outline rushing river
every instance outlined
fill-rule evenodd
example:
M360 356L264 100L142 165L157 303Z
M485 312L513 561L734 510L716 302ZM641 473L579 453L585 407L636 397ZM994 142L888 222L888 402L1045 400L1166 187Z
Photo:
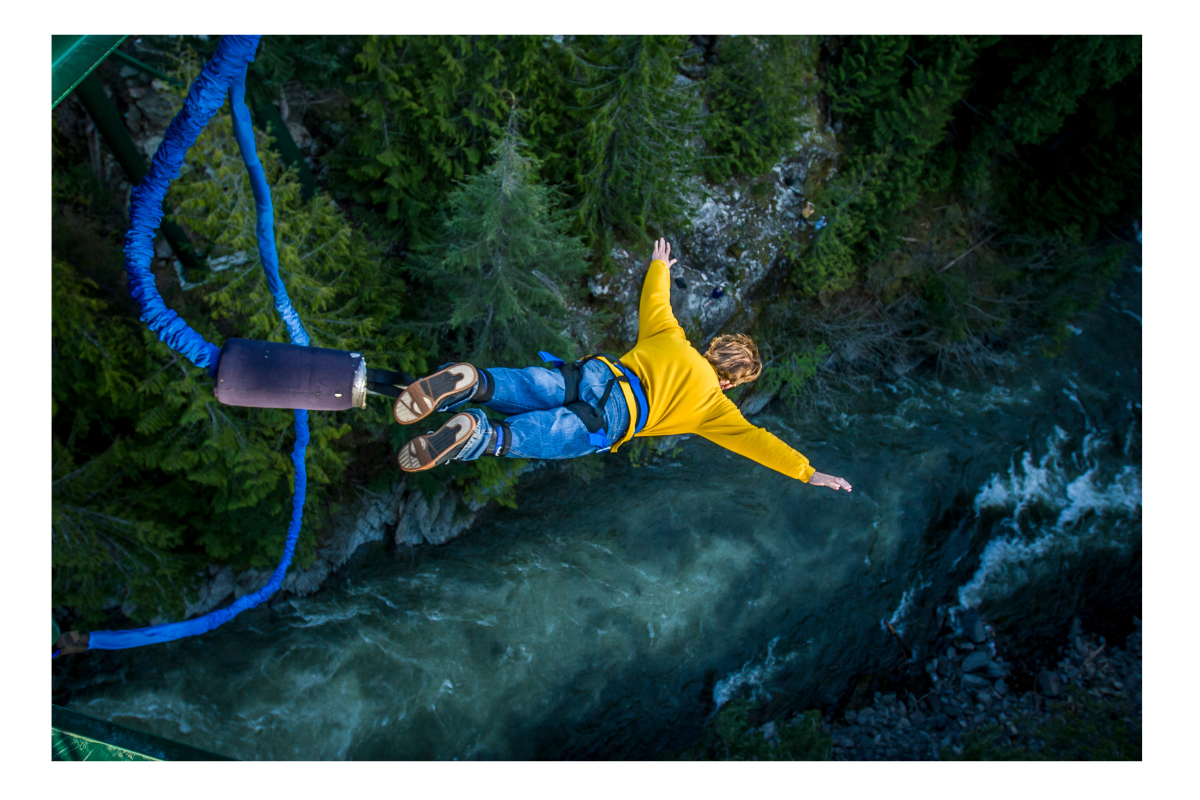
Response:
M689 744L720 703L743 696L795 710L833 702L865 675L904 665L908 655L884 627L889 621L916 655L967 606L976 609L1014 640L1055 629L1084 607L1127 616L1140 610L1141 516L1141 274L1130 271L1054 361L1035 354L1014 356L1012 372L985 382L917 377L890 383L865 383L839 394L836 405L798 419L774 405L755 420L798 447L819 470L844 476L855 486L852 494L806 486L695 438L683 442L677 459L634 469L624 457L608 458L602 477L587 484L546 469L519 489L519 509L492 511L455 542L409 551L382 544L366 548L316 595L257 609L202 637L133 651L87 654L57 698L76 710L242 759L648 758Z

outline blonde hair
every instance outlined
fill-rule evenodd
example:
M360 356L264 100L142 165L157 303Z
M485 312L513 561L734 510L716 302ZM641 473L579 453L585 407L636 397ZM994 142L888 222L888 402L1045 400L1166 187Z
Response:
M704 356L714 368L719 379L727 380L734 386L756 379L761 374L762 365L758 350L753 341L745 334L721 335L712 339Z

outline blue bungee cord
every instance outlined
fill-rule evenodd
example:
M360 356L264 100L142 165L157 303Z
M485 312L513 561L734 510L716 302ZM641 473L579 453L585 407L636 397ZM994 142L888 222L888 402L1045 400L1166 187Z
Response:
M288 297L280 276L273 226L273 209L269 186L256 151L250 116L244 100L246 72L261 36L223 36L211 60L205 64L190 89L182 109L170 123L144 180L133 189L129 211L130 227L125 238L125 262L131 294L141 309L141 319L162 341L198 366L215 372L220 349L203 338L162 301L151 270L155 234L164 217L163 202L170 181L178 176L187 152L228 95L231 99L233 130L251 181L256 206L258 250L275 306L294 345L309 346L310 339ZM307 409L294 410L296 439L292 456L296 476L291 519L282 557L266 586L237 600L229 606L191 620L120 631L100 631L89 633L88 650L126 649L203 634L268 599L280 588L292 558L301 527L306 491L305 453L309 438Z

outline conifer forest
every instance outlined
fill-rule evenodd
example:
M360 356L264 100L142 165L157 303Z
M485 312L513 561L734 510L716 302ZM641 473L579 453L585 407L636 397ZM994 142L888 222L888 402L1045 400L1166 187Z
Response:
M626 307L604 287L636 262L644 271L655 238L685 242L709 197L732 193L768 215L783 192L804 212L724 247L722 264L751 264L763 277L738 295L739 269L721 267L719 279L738 305L717 331L681 317L693 345L718 332L749 332L766 365L761 380L730 395L742 403L753 393L802 412L844 379L895 374L898 365L945 375L987 375L1011 349L1035 343L1050 360L1064 351L1081 316L1095 309L1118 278L1141 219L1141 36L667 36L265 36L249 71L250 107L272 105L298 147L279 147L278 130L256 117L255 132L273 194L281 274L316 346L360 351L372 365L421 375L454 360L499 366L537 365L539 349L570 357L627 349ZM61 626L126 626L180 618L214 568L270 570L279 560L291 500L291 412L221 406L206 374L159 342L140 321L121 266L130 184L77 99L67 98L53 115L52 483L53 601ZM153 268L165 301L211 342L235 337L287 341L257 260L253 199L227 113L218 113L204 131L167 195L167 218L187 233L195 258L181 260L161 238ZM365 410L312 414L307 498L296 567L308 566L340 511L401 479L395 452L418 431L393 424L388 403L370 402ZM148 159L218 37L130 36L120 48L164 75L155 78L110 59L95 72ZM517 507L526 463L513 459L481 459L407 477L408 487L434 497L448 487L463 505ZM557 467L582 483L605 468L591 457ZM642 462L663 456L640 444L608 458ZM705 270L684 246L680 263Z

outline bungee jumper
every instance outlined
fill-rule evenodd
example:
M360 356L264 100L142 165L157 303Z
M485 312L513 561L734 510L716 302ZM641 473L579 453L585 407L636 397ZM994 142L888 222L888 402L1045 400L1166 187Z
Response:
M664 238L656 241L640 299L638 341L621 359L595 354L570 364L545 352L538 354L555 368L480 368L468 363L452 364L410 384L397 396L393 414L399 424L414 424L435 411L456 411L471 402L510 416L493 421L479 408L459 412L436 431L414 438L399 451L399 466L406 472L424 471L453 460L470 461L482 456L563 459L616 450L634 437L695 434L784 474L813 485L852 491L847 480L816 471L805 457L771 433L748 422L723 392L759 377L763 365L753 341L744 334L716 336L703 355L691 345L672 312L670 302L671 245Z

